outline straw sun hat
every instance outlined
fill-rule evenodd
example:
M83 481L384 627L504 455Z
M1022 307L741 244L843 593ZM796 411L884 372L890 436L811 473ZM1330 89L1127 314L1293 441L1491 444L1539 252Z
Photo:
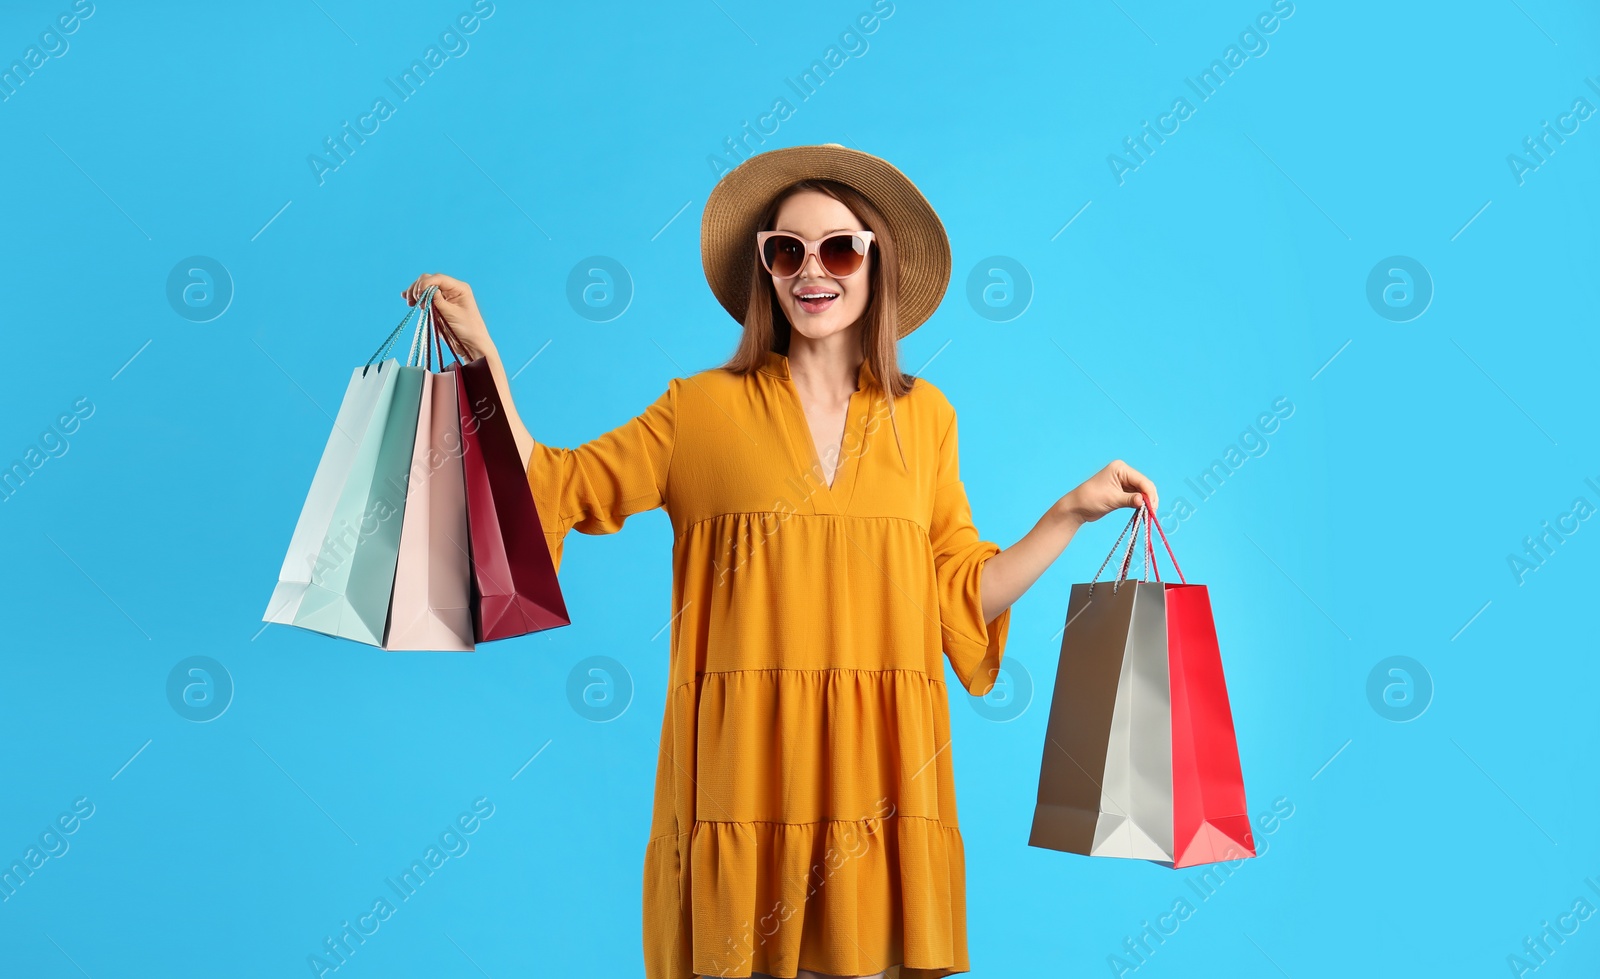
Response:
M929 202L904 174L884 159L834 143L784 148L754 155L723 176L710 194L702 218L702 259L706 277L717 299L736 321L742 323L748 306L748 287L756 257L757 218L762 210L783 188L805 179L828 179L848 185L863 194L884 216L897 251L899 264L899 337L904 337L932 315L948 286L952 262L947 232Z

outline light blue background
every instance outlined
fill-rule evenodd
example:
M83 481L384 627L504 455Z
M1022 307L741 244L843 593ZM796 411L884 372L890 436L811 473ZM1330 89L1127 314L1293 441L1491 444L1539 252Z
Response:
M670 529L663 513L636 516L619 536L570 538L562 578L574 625L464 654L390 654L259 621L348 375L405 311L398 294L419 272L444 271L471 282L512 371L517 401L538 438L572 446L623 422L679 376L721 362L737 333L703 282L697 228L722 142L787 95L795 110L765 146L836 141L888 158L914 178L948 225L956 267L943 307L901 350L960 410L963 473L981 532L1009 545L1060 495L1118 456L1197 508L1168 527L1186 574L1211 587L1252 813L1286 798L1294 811L1207 901L1186 885L1200 874L1026 846L1068 589L1093 574L1123 519L1091 525L1015 608L1008 655L1033 678L1033 702L1007 723L952 703L974 976L1107 975L1124 942L1187 895L1197 910L1136 972L1140 976L1493 975L1581 895L1600 908L1596 804L1593 608L1600 530L1589 520L1520 582L1506 560L1581 497L1600 506L1595 408L1598 119L1590 118L1519 185L1506 158L1580 97L1600 106L1596 10L1560 0L1474 4L1302 3L1208 101L1187 87L1270 3L899 4L821 89L803 101L785 84L836 42L870 0L779 6L742 1L550 6L505 1L409 101L387 87L470 3L295 0L277 4L104 4L1 106L9 368L0 415L0 461L20 460L54 418L85 397L96 411L0 509L5 540L1 863L15 861L77 797L95 812L0 910L8 976L293 976L480 796L495 813L337 976L640 975L640 878L666 678ZM186 721L166 701L168 672L195 654L221 661L236 685L228 711L209 724ZM609 323L585 319L567 299L567 274L590 255L611 256L631 273L632 305ZM1415 657L1432 677L1432 705L1408 724L1382 718L1366 694L1372 668L1394 654ZM609 724L580 717L565 692L573 665L599 654L626 665L633 702ZM1367 302L1368 272L1395 254L1421 262L1436 291L1422 316L1394 323ZM167 302L168 273L195 254L226 266L234 294L220 317L193 323ZM966 298L967 274L992 255L1027 268L1032 303L1006 323L982 317ZM1295 413L1204 503L1186 486L1282 396ZM1106 158L1181 95L1196 111L1120 186ZM320 186L306 158L383 95L396 111ZM71 0L25 0L0 12L0 64L19 59ZM1592 975L1600 964L1600 916L1561 943L1538 977Z

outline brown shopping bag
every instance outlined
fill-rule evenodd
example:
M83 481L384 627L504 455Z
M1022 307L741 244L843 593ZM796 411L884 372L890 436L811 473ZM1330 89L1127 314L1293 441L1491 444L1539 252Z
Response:
M1091 583L1073 585L1045 741L1030 845L1087 855L1146 859L1176 868L1255 855L1231 713L1206 586L1178 582L1125 580L1141 527L1145 531L1147 569L1155 564L1149 528L1161 529L1146 507L1140 507L1111 549L1114 557L1130 527L1133 531L1116 582L1098 583L1109 557Z

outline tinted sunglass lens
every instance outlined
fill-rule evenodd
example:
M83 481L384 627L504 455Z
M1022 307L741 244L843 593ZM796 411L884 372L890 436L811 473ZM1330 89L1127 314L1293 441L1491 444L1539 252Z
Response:
M765 262L772 274L782 277L792 276L799 271L805 254L804 245L799 239L785 235L775 235L766 239L764 249Z
M829 273L836 276L847 276L857 271L861 266L867 246L864 240L854 235L837 235L824 240L819 247L822 264Z

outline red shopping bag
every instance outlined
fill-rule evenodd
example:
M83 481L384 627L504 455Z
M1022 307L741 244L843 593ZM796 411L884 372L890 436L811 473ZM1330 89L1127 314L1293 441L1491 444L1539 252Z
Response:
M473 621L476 641L482 642L513 637L571 624L537 510L489 363L480 357L464 364L457 362L446 369L457 372L468 524L473 574Z
M1030 845L1088 855L1147 859L1175 868L1255 856L1234 729L1207 587L1186 582L1154 515L1142 506L1128 524L1134 530L1116 582L1074 584L1049 719ZM1147 566L1156 566L1150 526L1160 533L1180 582L1142 581L1125 580L1140 530L1144 529Z
M1251 825L1247 812L1239 753L1207 586L1166 582L1165 589L1172 713L1174 869L1256 855Z

